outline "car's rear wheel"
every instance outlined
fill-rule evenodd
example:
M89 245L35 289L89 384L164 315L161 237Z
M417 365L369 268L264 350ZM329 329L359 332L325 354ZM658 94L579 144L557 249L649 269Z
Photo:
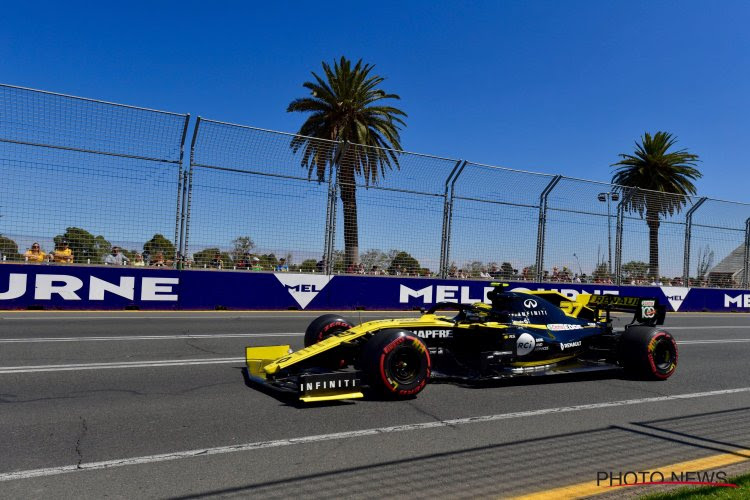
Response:
M430 376L431 364L430 357L426 347L419 338L406 331L393 329L378 332L363 346L362 361L365 376L372 391L382 396L396 398L404 398L414 396L423 390Z
M620 339L620 350L621 362L628 373L638 378L654 380L665 380L673 374L677 366L678 354L676 342L670 333L658 328L643 326L632 326L625 331Z
M327 314L319 317L312 321L305 332L304 341L305 347L315 344L335 334L348 330L354 326L351 322L339 315L335 314Z

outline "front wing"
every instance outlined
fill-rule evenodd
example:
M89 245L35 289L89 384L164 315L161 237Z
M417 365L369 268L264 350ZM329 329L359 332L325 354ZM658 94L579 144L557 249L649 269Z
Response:
M312 402L362 398L364 395L361 390L361 371L345 370L328 371L322 370L283 377L277 377L268 373L264 368L269 365L276 362L290 351L290 345L277 345L279 346L246 347L246 364L249 381L262 387L296 396L303 402Z

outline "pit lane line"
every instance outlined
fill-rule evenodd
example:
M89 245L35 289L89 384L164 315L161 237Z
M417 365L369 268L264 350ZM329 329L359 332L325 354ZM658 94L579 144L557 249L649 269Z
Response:
M11 374L69 371L111 369L140 368L165 367L244 363L245 357L232 357L230 358L212 358L182 359L147 361L121 362L75 364L63 365L38 365L7 367L0 367L0 375ZM706 344L750 343L750 339L712 339L706 340L679 341L677 345ZM189 338L182 336L176 338ZM291 334L300 336L303 334Z
M243 452L272 448L355 438L367 436L458 426L556 414L595 410L634 405L666 402L737 394L750 392L750 386L730 389L614 401L489 415L435 421L317 435L199 449L180 451L168 453L70 465L10 472L0 474L0 482L63 474L74 472L109 469L124 466L162 462L204 456Z

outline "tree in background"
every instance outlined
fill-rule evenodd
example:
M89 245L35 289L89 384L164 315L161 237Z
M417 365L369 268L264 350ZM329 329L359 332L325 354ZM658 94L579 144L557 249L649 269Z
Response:
M75 227L68 227L64 234L55 236L53 239L56 248L58 248L63 240L67 240L69 247L73 254L74 262L79 263L99 263L103 262L103 257L107 255L111 250L111 243L101 235L95 236L89 232L83 229Z
M399 168L398 154L390 149L401 150L399 130L406 123L400 118L408 116L403 111L391 106L380 105L379 101L386 99L400 99L399 95L386 93L378 87L385 79L372 73L373 65L363 63L361 59L353 66L350 60L342 56L332 67L323 61L323 78L312 71L313 81L304 82L302 86L310 91L310 97L296 99L289 104L286 112L298 112L310 114L297 132L303 137L295 137L289 145L295 153L303 149L301 165L307 169L310 177L315 173L319 182L325 181L327 167L335 164L343 209L345 254L344 268L359 262L358 231L356 193L356 176L363 177L366 185L376 184L379 177L394 167ZM345 143L332 146L328 143L309 139L322 139Z
M161 252L166 259L170 259L174 257L176 253L176 249L172 242L161 234L155 234L151 239L144 244L143 251L152 257ZM213 258L212 254L211 258Z
M0 235L0 260L1 262L3 257L8 261L18 261L23 260L19 252L17 243L13 240L7 237Z
M306 259L301 263L299 267L299 271L304 272L314 272L316 271L316 267L317 261L314 259Z
M508 262L503 262L500 267L500 279L505 280L510 280L514 276L515 272L513 266Z
M406 273L415 275L419 273L421 267L418 261L408 253L404 251L400 251L393 258L387 270L389 274Z
M373 266L378 266L379 269L386 269L390 266L393 259L399 251L393 250L387 253L377 249L370 249L363 253L360 258L360 261L366 271L371 270Z
M232 241L233 246L232 255L233 260L238 261L242 257L251 252L255 245L252 239L248 236L240 236Z
M699 282L703 282L709 269L712 267L714 259L714 251L710 249L709 245L707 243L704 248L699 248L698 255L697 276L696 276Z
M659 278L659 251L658 236L661 217L679 213L688 200L687 196L696 194L696 189L692 181L703 176L695 167L699 159L698 155L688 153L685 149L669 152L677 140L670 133L659 131L652 137L648 132L644 133L640 144L636 141L634 154L620 154L620 161L612 165L616 170L612 178L613 183L621 186L637 188L629 198L623 198L626 209L630 212L635 212L645 219L649 229L649 276L654 279Z
M645 279L648 269L648 264L644 262L638 261L631 261L622 265L621 269L624 277L627 280L641 280Z
M212 262L218 252L223 263L221 269L231 269L233 266L233 262L229 253L223 252L218 247L210 247L193 254L194 267L199 268L212 268Z

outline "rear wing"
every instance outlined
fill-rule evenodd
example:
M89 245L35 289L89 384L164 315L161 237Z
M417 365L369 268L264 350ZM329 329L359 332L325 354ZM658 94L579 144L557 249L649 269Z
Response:
M634 312L634 322L650 326L663 325L666 313L666 307L659 304L657 298L649 298L633 297L614 295L583 295L579 295L579 300L586 300L585 297L588 297L587 306L598 312L604 310L608 317L610 311Z

